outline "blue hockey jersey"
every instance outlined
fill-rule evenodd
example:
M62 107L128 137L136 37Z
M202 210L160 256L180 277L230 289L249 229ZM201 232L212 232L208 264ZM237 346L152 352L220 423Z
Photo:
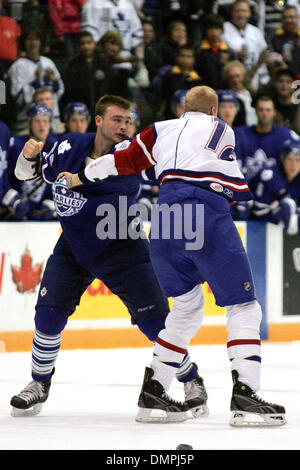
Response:
M83 263L90 261L95 257L113 240L119 237L128 238L128 225L135 216L128 216L128 208L136 202L140 187L140 177L136 175L124 176L113 176L102 182L90 182L72 190L68 189L65 178L56 181L58 174L65 171L75 174L84 168L86 158L94 146L95 133L68 133L57 139L49 153L43 152L42 165L43 178L52 188L57 215L63 229L65 237L77 261ZM126 140L117 146L120 150L131 142ZM106 239L102 229L107 221L107 234ZM115 151L114 147L111 152Z
M295 132L284 126L274 125L271 132L266 134L257 132L254 126L239 126L234 129L236 139L235 150L239 165L247 180L255 175L262 167L271 167L279 163L279 158L285 142L290 139L298 140L299 136Z
M7 169L7 154L9 143L10 135L10 131L6 124L0 121L0 202L2 201L2 197L9 188L9 185Z
M249 182L249 186L254 195L253 208L253 214L254 218L275 223L279 222L278 214L276 205L276 201L280 202L287 198L293 199L299 208L300 206L300 173L292 182L288 182L283 170L281 166L277 166L272 168L265 168L259 171Z

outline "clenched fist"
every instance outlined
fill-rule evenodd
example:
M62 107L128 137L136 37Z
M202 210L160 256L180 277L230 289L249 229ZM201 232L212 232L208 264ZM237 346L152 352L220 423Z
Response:
M37 141L33 139L29 139L24 146L23 150L23 154L26 159L31 159L36 157L42 150L44 146L44 143L42 142L37 142Z

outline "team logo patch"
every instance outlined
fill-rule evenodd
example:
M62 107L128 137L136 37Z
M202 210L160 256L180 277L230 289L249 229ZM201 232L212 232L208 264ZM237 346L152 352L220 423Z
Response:
M210 186L214 191L219 192L223 192L223 186L217 183L211 183Z
M81 193L74 191L70 190L66 185L66 178L64 177L59 180L59 181L54 183L52 187L53 198L55 205L57 214L62 217L67 216L72 216L80 211L84 205L87 201L87 199L83 197Z

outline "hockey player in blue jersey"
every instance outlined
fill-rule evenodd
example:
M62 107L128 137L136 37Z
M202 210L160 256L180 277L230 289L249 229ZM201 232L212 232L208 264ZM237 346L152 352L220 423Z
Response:
M113 177L105 183L95 182L82 186L79 192L68 189L65 178L57 179L58 174L65 169L75 173L83 169L85 165L96 160L113 148L126 148L131 142L125 138L130 117L130 103L122 98L105 94L97 103L95 113L96 133L75 133L65 134L56 140L50 152L42 154L42 177L52 188L57 214L63 231L47 263L41 283L36 307L35 326L32 354L32 382L18 395L13 397L11 401L13 415L35 414L40 411L42 403L47 399L55 362L59 351L62 331L65 327L69 316L73 313L84 291L95 278L101 279L111 291L123 301L131 316L131 320L151 341L155 341L158 333L163 327L169 308L167 298L163 295L149 259L148 241L144 239L134 239L126 236L131 224L136 222L135 217L127 218L127 208L137 200L140 184L140 176L134 175ZM202 379L197 372L197 367L186 354L177 372L177 378L184 383L186 402L174 404L169 408L179 407L184 420L186 411L191 409L195 416L207 410L206 402L207 396ZM36 177L36 159L42 148L42 144L30 139L25 145L18 159L15 173L20 180ZM105 221L105 211L114 208L117 223L116 231L103 238L100 225ZM118 206L121 197L123 207Z
M10 131L8 127L4 122L0 121L0 221L3 217L7 211L6 207L2 205L2 200L4 195L8 190L10 188L9 183L7 169L7 153L9 145L10 135Z
M292 235L300 233L300 141L288 140L284 146L281 156L279 165L275 167L262 169L249 181L249 185L254 195L252 215L255 219L275 223L275 224L282 223L286 233Z
M15 176L14 171L16 165L17 159L25 144L30 138L43 142L45 150L50 147L58 135L50 133L52 116L52 111L44 104L33 104L28 108L27 113L30 135L17 135L11 137L7 154L7 169L10 187L3 197L3 204L7 209L6 220L49 220L56 219L56 214L52 196L51 188L40 178L35 180L23 181L18 180Z
M190 339L195 335L203 320L204 302L201 285L205 279L214 293L216 304L226 308L228 337L227 348L232 370L233 388L231 403L232 416L229 424L238 426L243 425L261 424L274 426L285 424L285 410L282 406L266 402L257 396L256 392L260 387L261 344L260 337L261 308L257 300L248 258L230 213L229 202L251 200L252 195L235 159L233 130L223 121L217 118L218 100L216 92L207 86L193 87L186 95L185 112L180 118L153 123L135 137L128 148L114 151L114 155L106 155L88 165L77 174L62 172L57 178L67 178L68 187L80 190L87 182L103 180L104 188L109 175L123 175L138 174L145 170L153 168L160 185L157 213L152 216L151 227L150 255L154 268L165 294L173 298L173 307L166 320L165 326L156 339L151 367L146 367L144 380L138 403L139 409L137 421L152 421L152 409L160 408L162 401L170 406L172 402L165 395L186 352ZM255 415L255 420L247 421L248 414Z
M238 135L236 142L236 153L239 164L247 180L255 175L262 167L271 167L279 163L280 155L285 141L291 139L297 140L299 137L295 132L286 127L274 124L276 112L273 100L268 96L260 96L256 102L256 110L258 121L257 126L240 126L236 128Z

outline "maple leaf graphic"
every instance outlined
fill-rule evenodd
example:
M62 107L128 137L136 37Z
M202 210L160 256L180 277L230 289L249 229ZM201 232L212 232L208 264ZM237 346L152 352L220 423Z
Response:
M35 291L35 287L40 283L41 279L42 267L42 263L39 263L32 266L32 258L30 252L27 248L21 258L21 267L11 266L13 280L17 287L18 292L24 293L28 291L33 292Z

